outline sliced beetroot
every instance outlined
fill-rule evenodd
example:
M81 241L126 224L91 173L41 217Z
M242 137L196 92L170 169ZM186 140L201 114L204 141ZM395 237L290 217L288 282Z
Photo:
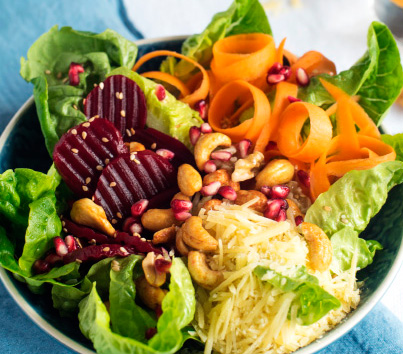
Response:
M83 248L78 249L68 254L63 257L63 261L65 264L70 263L76 261L82 262L93 261L97 261L102 259L107 258L118 256L125 257L131 254L135 254L136 253L134 249L130 247L125 247L118 244L105 244L101 245L94 245Z
M124 137L126 135L130 136L135 129L141 129L145 126L147 114L146 102L144 94L140 88L133 80L121 75L115 75L109 77L93 89L89 94L86 99L84 107L84 112L88 118L96 116L104 117L114 124Z
M115 241L123 245L128 246L132 248L137 252L135 253L144 253L153 252L157 254L162 254L161 250L154 247L148 242L141 238L137 236L132 236L125 232L117 232L116 235Z
M170 162L166 159L149 150L145 150L132 154L124 154L115 159L104 169L98 182L94 197L95 202L103 207L109 220L114 224L116 224L130 215L131 206L136 202L142 199L148 199L176 185L176 171Z
M88 121L76 126L63 135L55 147L53 154L53 159L56 167L63 179L73 192L82 197L91 197L95 191L98 179L102 172L102 169L108 164L110 160L123 153L127 153L128 150L119 131L106 119L99 118Z
M195 162L193 154L190 151L183 143L176 139L166 134L152 128L148 128L146 129L140 129L136 130L134 135L130 136L125 136L125 141L128 142L136 141L144 145L148 149L155 151L161 149L167 149L173 152L175 155L171 162L175 167L179 167L182 164L186 163L196 167Z
M154 196L149 200L148 209L163 208L170 208L170 204L173 197L173 196L179 192L179 188L175 185L175 186L164 191Z
M81 239L84 239L90 242L96 242L96 244L100 244L111 243L112 239L109 237L101 233L94 230L94 229L77 224L67 219L63 218L62 220L63 226L65 232L74 236Z

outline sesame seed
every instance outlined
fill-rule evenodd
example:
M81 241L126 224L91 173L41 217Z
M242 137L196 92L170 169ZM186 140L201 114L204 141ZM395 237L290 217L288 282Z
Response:
M70 79L67 77L63 79L62 82L63 83L65 83Z
M132 236L140 237L142 236L138 233L136 232L132 234L134 235Z
M93 86L96 87L98 86L95 82Z
M154 143L151 145L151 149L156 149L157 145L158 144Z
M91 123L87 122L82 124L84 128L85 127L87 128L90 127L90 124Z
M86 99L84 97L83 101L83 105L87 104L86 103Z
M136 159L132 160L137 164L140 164L140 161Z
M107 158L106 160L105 158L105 164L108 164L110 161L111 160Z
M76 129L72 129L71 132L71 134L76 135L77 134L77 130Z
M62 221L62 225L64 228L66 224L65 221Z
M78 259L75 260L75 261L80 264L82 263L82 260Z
M92 239L88 242L91 244L96 244L96 240L94 239Z
M92 117L94 121L96 119L99 118L99 115L95 115Z
M124 253L127 253L127 251L124 247L120 247L120 249L119 250Z
M101 250L104 252L109 252L110 250L110 248L108 247L106 247Z
M122 101L123 97L124 97L122 91L119 95L119 99L121 99Z
M89 122L92 122L96 119L93 117L89 119Z
M77 243L79 247L79 248L83 248L83 247L80 241L77 237L74 237L74 238Z
M82 138L85 139L86 139L87 135L88 134L84 131L83 133L82 131Z
M100 171L104 169L103 168L101 165L97 165L96 168L99 172Z
M79 153L78 152L78 149L74 148L72 148L71 151L75 154Z
M140 240L145 242L147 240L144 238L140 238Z
M105 137L104 137L100 140L103 140L101 141L105 143L110 142L108 141L110 140Z
M115 95L118 100L119 98L119 92L116 92Z
M63 231L67 233L69 231L65 228L63 228Z
M134 134L135 136L135 130L132 128L130 128L130 130L133 136Z
M131 137L132 135L129 129L126 129L126 132L127 136Z
M120 271L120 265L118 261L114 260L113 260L111 264L111 269L116 272Z
M92 201L95 201L95 197L93 195L91 198Z
M87 186L83 185L82 187L83 191L87 192L89 190Z
M329 212L333 209L329 206L323 206L323 210L327 211L328 212Z
M112 224L116 224L118 221L115 219L113 219L111 220ZM116 237L115 235L114 237Z
M76 110L78 110L78 109L77 105L73 104L73 108Z
M348 224L349 221L345 218L342 218L341 221L342 223L347 224Z
M135 160L135 154L130 154L130 160L133 161Z
M50 75L51 73L51 71L49 70L45 70L45 74Z
M91 182L91 177L87 177L85 181L87 185L88 184Z
M116 182L114 182L114 181L110 183L110 187L115 187L117 185Z
M120 219L122 219L122 214L119 212L117 212L116 216Z
M58 72L57 74L57 78L60 79L61 79L62 75L62 72Z
M99 85L100 89L103 90L104 88L104 84L102 81Z
M126 116L126 112L123 110L122 109L120 113L122 117L125 117Z

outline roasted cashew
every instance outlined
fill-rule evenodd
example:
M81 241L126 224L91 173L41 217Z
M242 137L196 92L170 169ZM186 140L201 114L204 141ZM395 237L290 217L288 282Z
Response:
M246 157L245 159L240 159L236 161L235 165L235 169L231 177L233 182L238 182L245 181L251 179L255 177L259 171L260 167L264 161L264 155L260 152L254 152Z
M267 198L264 194L258 191L252 190L241 190L237 192L237 199L235 200L235 204L240 205L242 205L248 202L253 199L258 198L260 199L248 208L250 208L259 212L262 213L264 212L267 206L268 199Z
M87 226L93 228L106 234L111 237L113 237L115 230L108 220L105 213L104 209L100 206L94 203L91 199L83 198L74 202L70 214L72 221L81 225Z
M204 176L203 181L203 186L208 185L213 182L217 181L221 183L222 186L231 186L235 191L239 191L240 187L239 182L234 182L231 180L231 176L229 172L224 169L220 169L208 174Z
M206 211L207 212L211 210L215 210L215 207L222 204L222 201L217 199L212 199L207 201L203 204L202 209L203 207Z
M331 243L329 239L323 230L318 226L314 224L303 222L300 226L304 237L307 242L309 251L309 260L310 266L313 270L322 272L328 269L331 263L332 259L332 247Z
M263 186L271 186L278 185L287 183L291 181L294 175L295 169L289 160L283 159L277 159L269 162L264 168L256 177L256 188L259 189Z
M160 288L152 286L146 281L145 277L141 277L136 280L136 291L142 302L148 307L154 311L158 305L161 305L163 299L168 291Z
M179 225L181 222L175 219L172 209L149 209L142 215L141 220L143 227L151 231L156 232L169 227L173 225Z
M188 164L182 164L178 170L177 178L178 186L181 192L186 196L191 197L197 192L201 190L202 186L202 179L200 173L194 168Z
M197 142L194 149L194 154L196 163L199 170L203 170L205 164L210 158L211 153L219 146L224 147L231 147L231 139L227 136L221 133L211 133L209 134L205 134L200 137Z
M164 284L166 280L166 273L157 271L156 267L155 266L155 262L156 256L154 252L149 252L142 262L142 266L146 280L151 286L158 287Z
M202 225L202 218L195 216L193 216L187 219L182 227L182 238L184 243L189 246L195 249L208 252L217 250L218 245L218 241L205 230Z
M171 243L175 240L176 230L175 224L171 226L167 228L165 228L154 233L152 243L155 244Z
M188 268L191 275L194 281L199 285L206 289L211 290L218 286L224 279L222 272L218 271L214 271L207 265L206 260L206 256L204 253L197 251L190 251L188 255Z
M125 145L129 148L129 152L131 153L135 152L142 151L146 150L144 145L140 143L136 142L132 142L128 143L125 143Z
M182 256L187 256L190 250L189 249L184 243L183 240L183 233L182 228L179 228L176 233L175 245L177 250L179 251Z

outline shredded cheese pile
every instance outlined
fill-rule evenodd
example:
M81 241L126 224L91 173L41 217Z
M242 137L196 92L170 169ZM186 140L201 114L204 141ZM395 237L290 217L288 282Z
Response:
M256 200L252 200L242 206L224 204L206 214L203 208L198 215L204 220L204 227L218 240L219 246L216 254L207 256L209 265L213 270L223 270L225 280L217 287L210 292L198 286L197 291L197 305L194 326L199 336L205 343L205 354L210 353L214 350L220 353L288 353L308 344L338 323L353 308L358 304L360 298L355 279L356 266L338 276L332 276L329 270L322 273L309 271L319 279L320 286L342 302L341 308L331 311L319 321L309 326L301 326L296 322L297 308L291 308L295 293L285 293L269 284L258 279L252 272L257 265L264 265L285 275L296 265L308 265L308 247L303 237L295 226L287 221L278 223L266 218L249 208ZM288 312L291 318L287 319Z

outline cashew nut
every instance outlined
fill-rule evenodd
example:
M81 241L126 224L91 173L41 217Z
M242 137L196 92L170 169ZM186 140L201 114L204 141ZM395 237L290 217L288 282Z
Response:
M211 133L209 134L205 134L200 137L197 142L194 149L194 154L196 163L199 170L203 170L205 164L210 158L211 153L219 146L226 147L231 147L231 139L227 136L221 133Z
M141 220L143 227L151 231L156 232L169 227L173 225L179 225L181 222L175 219L172 209L149 209L142 215Z
M165 228L154 233L152 243L156 245L156 244L171 243L175 240L176 230L175 224L171 226L167 228Z
M206 254L196 251L190 251L188 255L188 268L191 275L194 281L199 285L206 289L211 290L218 286L224 279L222 272L213 270L207 265L206 260Z
M158 287L164 284L166 280L166 273L157 271L157 270L155 266L155 262L156 256L154 252L149 252L142 262L142 267L144 272L145 278L149 284L155 287Z
M332 259L332 247L331 243L329 239L323 230L318 226L314 224L303 222L300 226L304 237L307 242L309 251L309 260L310 266L313 270L322 272L326 270L330 266Z
M231 178L230 174L227 170L223 169L220 169L208 174L204 176L203 181L203 186L208 185L213 182L217 181L221 183L222 186L231 186L235 191L239 191L240 187L239 182L235 182L231 180Z
M295 169L291 162L285 159L277 159L269 162L264 168L256 177L256 188L259 189L263 186L269 186L271 187L275 185L283 184L287 183L291 181L294 175Z
M245 181L254 178L257 174L261 165L264 161L264 155L260 152L254 152L246 157L245 159L240 159L236 161L235 165L235 169L232 175L232 181L237 182Z
M177 229L176 238L175 242L176 241L175 245L177 250L179 251L182 256L187 256L189 252L189 248L184 244L183 239L183 233L182 228Z
M161 305L163 299L168 291L160 288L152 286L146 281L145 277L141 277L136 280L136 291L142 302L148 307L154 311L158 305Z
M240 205L242 205L256 198L259 198L258 201L249 207L250 208L259 212L262 213L264 212L267 206L268 199L267 198L264 194L258 191L252 190L241 190L237 192L237 199L235 200L235 204Z
M194 169L191 165L187 164L182 164L179 168L177 178L179 188L182 193L187 196L191 197L197 192L201 190L202 186L202 179L198 171Z
M217 199L212 199L207 201L203 204L202 209L203 207L206 211L207 212L211 210L215 210L215 207L222 204L222 201Z
M72 221L81 225L87 226L93 228L106 234L111 237L113 237L115 230L108 220L105 213L104 209L100 206L94 203L91 199L83 198L74 202L70 214Z
M125 143L125 145L129 148L129 152L131 153L135 152L142 151L146 150L144 145L140 143L136 142L132 142L128 143Z
M202 225L202 218L195 216L193 216L187 219L182 227L182 238L184 243L189 246L195 249L208 252L217 250L218 245L218 241L205 230Z
M178 193L176 193L172 199L172 201L175 200L183 200L188 201L192 200L186 195L180 192Z

